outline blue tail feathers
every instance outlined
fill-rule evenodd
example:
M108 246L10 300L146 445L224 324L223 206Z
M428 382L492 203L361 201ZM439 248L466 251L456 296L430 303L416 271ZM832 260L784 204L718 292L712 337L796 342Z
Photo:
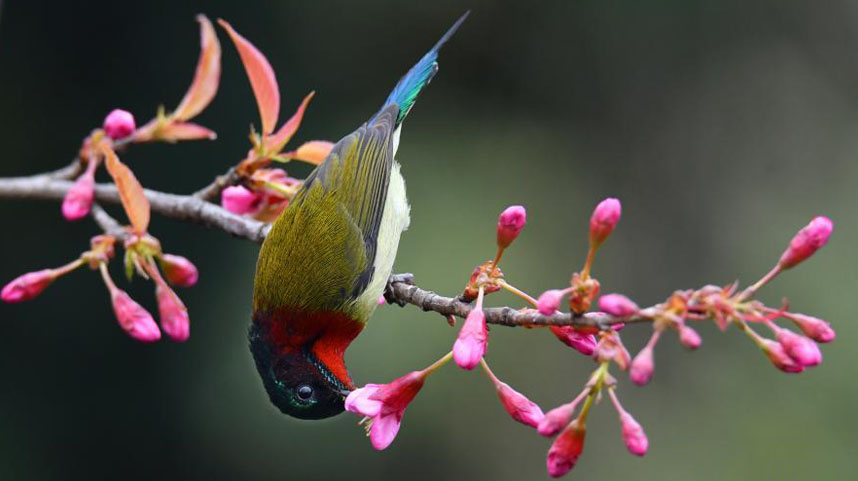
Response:
M471 12L467 10L424 56L399 81L385 102L385 106L395 102L399 107L399 114L396 120L397 127L409 113L422 89L428 84L438 70L438 52L444 44L457 30Z

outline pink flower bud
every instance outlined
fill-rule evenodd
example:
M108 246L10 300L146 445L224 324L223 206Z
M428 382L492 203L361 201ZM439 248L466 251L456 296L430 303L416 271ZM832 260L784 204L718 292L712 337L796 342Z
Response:
M595 336L578 332L573 326L550 326L549 328L554 335L562 342L568 346L587 356L592 356L596 348L596 341Z
M249 190L243 186L237 186L230 186L224 189L221 195L221 203L222 207L238 215L253 213L259 208L263 195Z
M793 321L802 331L806 335L817 342L824 343L830 342L834 340L836 336L835 332L826 321L807 315L795 313L786 313L783 315Z
M547 470L549 475L556 478L564 475L570 471L575 465L583 449L587 426L575 420L557 437L548 452L547 459Z
M478 365L485 353L487 346L487 337L488 335L484 312L480 307L475 307L468 315L453 346L453 356L457 365L466 370L471 370Z
M788 269L795 266L809 257L826 244L833 230L833 222L828 218L823 216L819 216L812 219L810 223L799 231L793 238L788 247L782 255L780 259L779 264L782 269Z
M513 419L523 424L536 428L542 420L544 415L540 407L518 392L511 388L508 384L498 381L496 385L498 395L505 409Z
M680 343L684 346L689 349L695 349L699 348L702 343L702 339L696 330L684 324L681 324L678 329L679 329L679 337Z
M53 269L45 269L24 274L11 281L4 287L0 293L0 299L8 303L16 303L30 300L36 297L48 286L56 279L57 275Z
M546 291L540 295L537 306L539 313L545 316L550 316L558 310L561 301L566 292L565 290L555 290Z
M543 436L548 437L554 436L570 423L571 420L578 403L582 397L579 398L570 403L564 404L553 409L546 413L543 418L539 423L537 427L538 433Z
M590 224L590 243L595 247L601 245L609 236L619 221L621 216L621 204L619 200L615 198L607 198L600 202L595 209L591 217Z
M196 284L198 280L198 271L194 264L186 258L181 256L169 254L163 254L160 259L160 263L164 276L169 283L181 287L190 287Z
M630 377L631 381L640 386L646 385L652 378L654 370L654 366L653 347L648 344L636 355L631 364L630 371Z
M616 317L629 317L635 314L639 311L639 307L635 303L625 296L620 294L607 294L599 298L599 308L604 312Z
M136 302L124 291L115 287L111 289L111 297L115 315L120 325L131 337L144 342L151 342L159 340L161 336L159 329L151 315L140 305Z
M136 128L134 116L129 112L119 109L115 109L107 115L104 121L103 128L106 134L114 140L119 140L127 137L133 133Z
M384 295L380 295L377 302L377 305L382 305L386 304L386 299Z
M165 284L162 283L156 286L156 296L158 305L161 328L172 339L179 342L185 342L189 337L189 318L187 309L177 295Z
M63 200L62 207L62 213L65 219L71 221L79 220L87 215L90 211L94 197L94 188L95 184L93 171L87 170L84 174L80 175L73 185L67 192Z
M524 207L519 205L515 205L509 207L503 211L499 217L497 228L497 243L499 247L504 248L508 247L517 237L525 225L526 221L526 212Z
M638 456L644 456L648 449L648 439L641 425L627 412L623 411L620 415L620 418L623 440L629 452Z
M804 367L787 354L782 345L770 339L760 339L760 347L775 367L787 373L798 373L803 371Z
M820 350L816 343L806 337L795 333L787 329L778 328L776 336L776 340L783 348L787 355L799 364L805 367L812 367L818 365L822 362L822 355Z

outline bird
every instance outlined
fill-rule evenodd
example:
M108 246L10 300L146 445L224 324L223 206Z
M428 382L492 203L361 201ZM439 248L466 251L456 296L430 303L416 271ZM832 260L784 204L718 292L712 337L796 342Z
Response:
M418 96L438 71L438 52L471 13L466 11L447 31L427 53L399 80L379 111L355 131L338 141L325 159L307 178L288 206L275 221L260 250L255 272L249 346L269 399L282 413L300 419L324 419L343 412L345 395L355 388L344 362L344 351L360 333L375 310L388 283L402 233L410 223L410 209L399 164L395 159L403 121L411 110Z

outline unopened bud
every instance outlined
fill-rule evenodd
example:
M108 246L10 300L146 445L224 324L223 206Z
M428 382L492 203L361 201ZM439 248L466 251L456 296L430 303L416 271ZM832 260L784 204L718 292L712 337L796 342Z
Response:
M638 456L644 456L648 449L648 439L642 427L629 413L624 411L620 414L620 418L623 440L629 452Z
M625 296L621 294L608 294L600 297L599 302L599 308L604 312L613 316L622 318L629 317L635 314L640 310L636 303L635 303Z
M487 341L488 333L484 313L481 307L478 306L469 313L458 335L453 347L453 357L457 365L466 370L471 370L478 365L485 353L487 346Z
M4 287L0 293L0 299L5 302L10 303L16 303L30 300L36 297L48 286L56 279L57 275L54 269L43 269L43 270L27 273L20 276L10 282Z
M812 255L819 249L826 244L833 230L833 222L828 218L823 216L819 216L812 219L810 223L799 231L793 238L780 259L779 264L782 269L788 269L800 263Z
M654 371L654 364L653 347L648 344L634 357L630 367L630 379L636 384L640 386L646 385L652 378Z
M115 287L111 289L111 296L114 312L121 327L133 338L145 342L151 342L159 340L161 336L160 332L154 320L149 312L135 301L124 291Z
M773 365L782 371L789 373L798 373L803 371L804 367L787 354L785 350L781 344L770 339L760 339L760 347Z
M132 114L127 111L119 109L115 109L107 115L104 121L103 128L106 134L114 140L119 140L127 137L133 133L136 129L135 120Z
M165 278L172 284L181 287L190 287L196 284L198 277L198 271L194 264L186 258L181 256L169 254L163 254L160 258L160 264Z
M221 203L222 207L238 215L252 213L259 209L263 197L261 194L248 190L245 186L230 186L224 189L221 195Z
M66 193L64 197L61 210L63 215L66 220L73 221L78 220L86 216L90 211L93 203L94 195L94 188L95 184L93 171L89 169L79 177Z
M499 247L504 248L508 247L517 237L525 225L526 221L526 211L524 207L519 205L513 205L504 210L500 215L497 226L497 243Z
M497 393L505 409L514 420L526 425L536 428L542 420L544 415L540 407L522 394L518 392L505 383L498 381L496 385Z
M824 343L830 342L834 340L836 336L835 331L831 328L829 323L821 319L803 314L795 313L786 313L783 315L793 321L802 331L806 335L817 342Z
M777 342L782 346L784 350L791 358L804 367L812 367L818 365L822 362L822 354L817 344L808 338L786 329L778 328L776 336Z
M156 286L156 295L159 313L161 327L166 334L172 339L179 342L185 342L189 337L189 318L187 309L177 295L165 284L161 283Z
M600 202L595 209L591 217L590 224L590 232L589 236L591 245L597 247L603 243L609 236L619 221L621 216L621 204L619 200L615 198L607 198Z
M558 310L561 301L566 292L565 290L559 290L555 289L553 290L549 290L540 295L537 306L539 313L545 316L549 316Z
M575 420L557 437L548 452L546 463L548 474L552 477L561 477L570 471L576 464L583 450L584 442L586 434L586 425L576 420Z
M689 349L695 349L699 348L703 341L697 331L683 323L679 325L679 337L680 343L684 346Z

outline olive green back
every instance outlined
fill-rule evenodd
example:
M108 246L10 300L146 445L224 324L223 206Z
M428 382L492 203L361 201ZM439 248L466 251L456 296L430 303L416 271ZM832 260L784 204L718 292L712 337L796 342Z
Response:
M386 107L371 121L337 143L327 158L307 179L302 188L274 224L262 247L258 261L254 286L254 312L288 308L314 311L323 310L340 310L352 315L351 302L362 293L372 277L378 231L381 223L393 159L392 135L400 109L394 104Z

